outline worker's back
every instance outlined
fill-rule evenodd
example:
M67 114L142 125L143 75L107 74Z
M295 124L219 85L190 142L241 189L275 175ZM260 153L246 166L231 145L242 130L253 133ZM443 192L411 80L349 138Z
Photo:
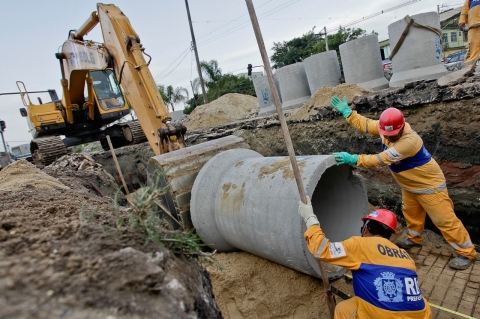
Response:
M430 318L431 312L427 302L423 297L418 282L415 263L405 250L401 249L390 241L382 237L376 236L372 237L353 237L343 242L345 249L350 256L349 261L345 263L345 267L352 270L354 290L356 296L359 297L357 315L360 318Z

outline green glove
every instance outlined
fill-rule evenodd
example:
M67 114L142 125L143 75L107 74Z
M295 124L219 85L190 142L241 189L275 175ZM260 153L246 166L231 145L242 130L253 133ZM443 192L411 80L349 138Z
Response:
M305 204L301 201L299 201L299 208L298 212L305 222L307 227L307 229L311 226L316 224L320 225L318 219L314 213L313 208L311 204L310 198L307 196L307 204Z
M337 152L332 154L335 156L335 160L337 161L337 165L344 164L352 165L356 165L358 160L358 155L356 154L350 154L346 152Z
M346 118L352 113L352 111L348 106L348 104L346 96L345 95L343 101L339 98L336 96L334 96L331 100L331 105L338 111Z

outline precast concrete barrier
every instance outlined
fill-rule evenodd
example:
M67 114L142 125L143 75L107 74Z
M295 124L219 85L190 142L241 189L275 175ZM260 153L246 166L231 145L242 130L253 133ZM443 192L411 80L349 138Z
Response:
M339 48L342 61L345 83L354 83L366 89L378 90L383 89L388 87L388 82L384 76L378 38L375 34L356 39L342 44Z
M404 85L405 83L420 80L426 80L437 79L448 73L443 64L442 47L440 41L440 37L435 33L430 30L424 28L411 26L405 39L397 53L393 56L392 61L393 74L389 82L390 87L396 87ZM440 22L438 12L428 12L410 16L416 23L440 29ZM408 23L403 19L393 23L388 26L388 30L390 38L390 45L393 51Z
M198 173L191 192L191 215L193 224L198 234L208 246L221 252L228 252L242 250L304 273L321 278L319 267L312 254L308 251L304 237L306 226L298 211L298 207L300 198L290 162L289 157L265 157L254 151L247 149L233 149L218 154L209 160ZM353 173L348 165L337 165L333 156L329 155L297 156L300 172L307 195L311 198L314 210L327 237L332 241L340 241L355 235L360 235L361 218L367 214L368 202L366 191L362 177ZM329 279L334 279L344 274L344 269L335 265L325 264Z
M294 64L288 65L278 69L275 74L277 78L282 100L282 109L286 110L298 107L303 105L303 103L309 100L311 96L310 88L308 82L304 65L303 63L296 63Z
M330 86L334 87L340 84L341 72L336 50L331 50L310 56L303 61L311 93L313 96L318 89L324 86Z
M259 102L259 115L265 115L272 114L276 112L276 108L274 102L273 96L268 80L268 76L260 76L253 79L253 82L257 98ZM278 88L278 81L274 74L275 85L277 86L277 90L279 95L281 101L280 91Z

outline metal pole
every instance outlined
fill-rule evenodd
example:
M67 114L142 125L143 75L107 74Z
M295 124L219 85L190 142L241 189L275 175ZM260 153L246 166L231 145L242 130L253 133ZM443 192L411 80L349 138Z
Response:
M208 99L204 85L199 58L197 49L196 44L191 18L188 4L188 0L185 0L190 29L191 33L193 49L194 49L197 66L197 70L199 75L200 85L201 85L204 102L206 104L208 103Z
M4 138L3 131L0 131L1 136L4 148L7 155L8 159L10 163L14 163L13 162L11 158L7 148L6 145Z
M326 47L326 51L329 51L328 44L328 39L326 27L325 25L324 29L325 39Z
M273 96L274 101L278 116L290 159L298 189L302 202L307 204L307 200L296 158L288 128L281 106L279 95L274 80L272 71L265 47L263 39L252 1L253 0L245 0L247 5L252 24L255 34L269 83ZM332 292L330 290L328 277L320 259L316 259L320 270L327 297L327 304L329 308L331 317L332 319L334 316L335 303Z

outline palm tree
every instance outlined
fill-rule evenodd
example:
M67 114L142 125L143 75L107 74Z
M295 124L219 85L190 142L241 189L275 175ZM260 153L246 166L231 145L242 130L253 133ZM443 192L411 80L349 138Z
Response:
M212 60L208 62L205 61L201 61L200 64L202 71L203 76L205 80L207 88L209 89L209 98L212 94L215 99L219 97L220 83L222 76L222 70L220 69L216 60Z
M164 85L158 85L157 87L160 94L164 102L167 106L167 108L170 107L172 111L175 111L174 108L177 103L188 100L189 96L188 90L182 87L178 87L174 89L171 85L165 87Z

